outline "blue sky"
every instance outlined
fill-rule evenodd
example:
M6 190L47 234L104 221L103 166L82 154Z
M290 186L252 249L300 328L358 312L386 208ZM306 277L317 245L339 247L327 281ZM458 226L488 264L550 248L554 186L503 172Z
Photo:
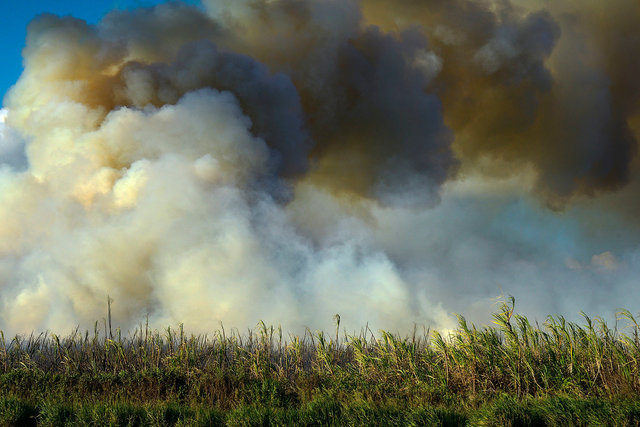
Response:
M146 7L165 2L161 0L99 0L95 1L77 0L31 0L15 2L4 0L0 2L0 42L2 48L0 55L1 64L0 71L0 93L3 99L8 89L16 82L22 71L22 61L21 52L24 46L27 26L32 19L42 13L51 13L62 16L69 15L94 23L98 22L105 14L114 9L131 9L139 7ZM191 0L187 3L199 3L199 0Z

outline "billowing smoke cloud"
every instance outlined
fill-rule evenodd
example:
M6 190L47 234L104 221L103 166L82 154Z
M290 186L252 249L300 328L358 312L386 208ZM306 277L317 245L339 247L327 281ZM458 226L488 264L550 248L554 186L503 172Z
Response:
M426 90L440 70L441 60L431 51L425 34L415 27L386 32L363 21L358 1L212 2L207 3L212 14L232 36L226 39L225 45L259 59L274 69L290 75L300 94L308 125L315 144L313 154L317 162L312 179L337 191L372 197L383 202L398 205L405 203L429 205L438 201L440 184L455 173L457 163L451 149L452 135L443 122L441 102L438 97Z
M634 156L639 119L638 63L640 7L631 1L617 0L611 10L591 1L579 8L568 0L550 6L527 1L436 0L383 2L378 0L206 0L202 10L178 3L107 15L96 27L76 19L42 15L30 24L24 55L25 71L5 99L0 139L0 328L11 331L87 326L104 316L107 294L113 298L114 319L127 329L148 315L155 326L181 322L194 332L224 324L244 328L263 320L293 329L327 327L336 312L349 327L371 326L407 330L414 322L449 328L453 310L481 318L499 293L513 293L536 315L565 310L611 309L626 304L639 268L634 217L620 207L636 185ZM566 210L561 216L538 203Z
M591 195L620 188L631 179L630 164L636 149L636 138L629 128L629 120L638 113L637 73L639 68L636 52L640 49L637 26L640 21L640 8L636 2L620 1L605 5L600 2L544 2L520 1L514 3L465 0L447 1L424 1L402 0L394 13L384 14L386 2L371 0L364 3L371 20L389 28L414 24L425 26L436 51L443 59L439 90L448 124L456 131L456 150L467 169L479 167L486 173L509 175L523 166L533 166L537 172L536 189L550 206L561 207L574 195Z

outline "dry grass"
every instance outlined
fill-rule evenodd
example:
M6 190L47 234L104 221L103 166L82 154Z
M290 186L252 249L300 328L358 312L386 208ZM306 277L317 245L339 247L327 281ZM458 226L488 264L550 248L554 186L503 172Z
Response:
M270 380L285 384L303 399L319 383L354 382L376 399L376 394L404 398L416 393L422 397L445 393L470 398L504 392L518 397L565 393L569 395L607 397L636 395L640 390L639 360L640 344L638 323L629 311L621 311L618 315L628 323L625 333L609 328L603 320L585 317L584 325L568 322L562 317L550 317L541 325L532 325L527 318L514 313L514 299L509 299L494 316L495 327L477 328L458 315L458 328L446 337L436 331L400 336L382 330L377 337L367 327L357 336L339 333L339 316L334 334L306 332L303 336L285 336L282 330L263 324L245 334L234 332L228 333L222 328L210 336L185 334L182 328L154 332L144 325L124 337L119 329L115 334L103 333L96 327L93 333L77 331L63 338L49 333L15 337L8 340L0 333L0 375L25 370L45 374L102 375L139 375L152 372L168 372L181 375L188 381L197 381L202 375L228 379L227 386L233 388L233 381Z

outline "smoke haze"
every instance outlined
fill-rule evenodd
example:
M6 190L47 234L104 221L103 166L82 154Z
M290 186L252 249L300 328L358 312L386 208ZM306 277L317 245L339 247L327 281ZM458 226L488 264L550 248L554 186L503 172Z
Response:
M107 294L112 297L115 324L130 329L147 316L155 327L181 322L194 333L224 325L246 329L261 320L292 330L328 328L337 312L347 328L376 327L407 332L416 323L449 329L454 311L485 322L499 294L513 294L524 313L539 317L555 312L575 317L580 310L608 316L621 306L636 312L640 267L637 138L640 131L640 4L630 0L599 1L465 0L204 0L201 9L176 2L132 11L114 11L95 26L70 17L41 15L29 25L22 76L7 94L0 117L0 329L11 332L88 327L104 316Z

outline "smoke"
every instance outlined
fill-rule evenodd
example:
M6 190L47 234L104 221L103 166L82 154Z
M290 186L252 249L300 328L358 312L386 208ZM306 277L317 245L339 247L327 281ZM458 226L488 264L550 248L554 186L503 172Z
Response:
M628 305L638 271L637 222L629 203L638 184L635 153L639 119L638 63L640 7L631 1L617 0L609 9L593 1L579 8L569 0L554 3L473 1L285 0L207 1L201 9L174 2L129 12L114 11L95 26L73 18L42 15L30 23L24 55L25 72L5 98L0 135L0 330L17 331L87 327L104 315L107 295L114 299L113 316L118 325L129 329L147 316L156 327L183 321L188 330L205 331L218 326L251 327L260 319L293 330L329 327L336 312L350 329L369 325L405 331L415 323L451 328L453 310L484 320L497 294L513 293L535 317L558 311L605 310Z
M638 114L638 95L636 74L639 68L636 52L640 47L637 28L640 17L640 8L636 2L623 0L607 5L592 1L579 3L569 0L550 3L530 1L500 2L465 0L446 1L436 0L426 1L400 0L392 13L386 13L387 2L368 0L363 5L370 20L388 28L423 25L443 63L438 92L443 102L446 122L456 133L455 148L466 170L482 169L483 174L507 176L524 167L533 167L536 172L535 192L551 207L562 208L575 197L592 196L623 187L631 178L631 161L636 151L636 137L629 127L629 121Z
M7 109L0 109L0 165L16 169L21 169L27 166L27 162L24 151L24 142L17 132L12 128L5 125L6 118L8 113Z

